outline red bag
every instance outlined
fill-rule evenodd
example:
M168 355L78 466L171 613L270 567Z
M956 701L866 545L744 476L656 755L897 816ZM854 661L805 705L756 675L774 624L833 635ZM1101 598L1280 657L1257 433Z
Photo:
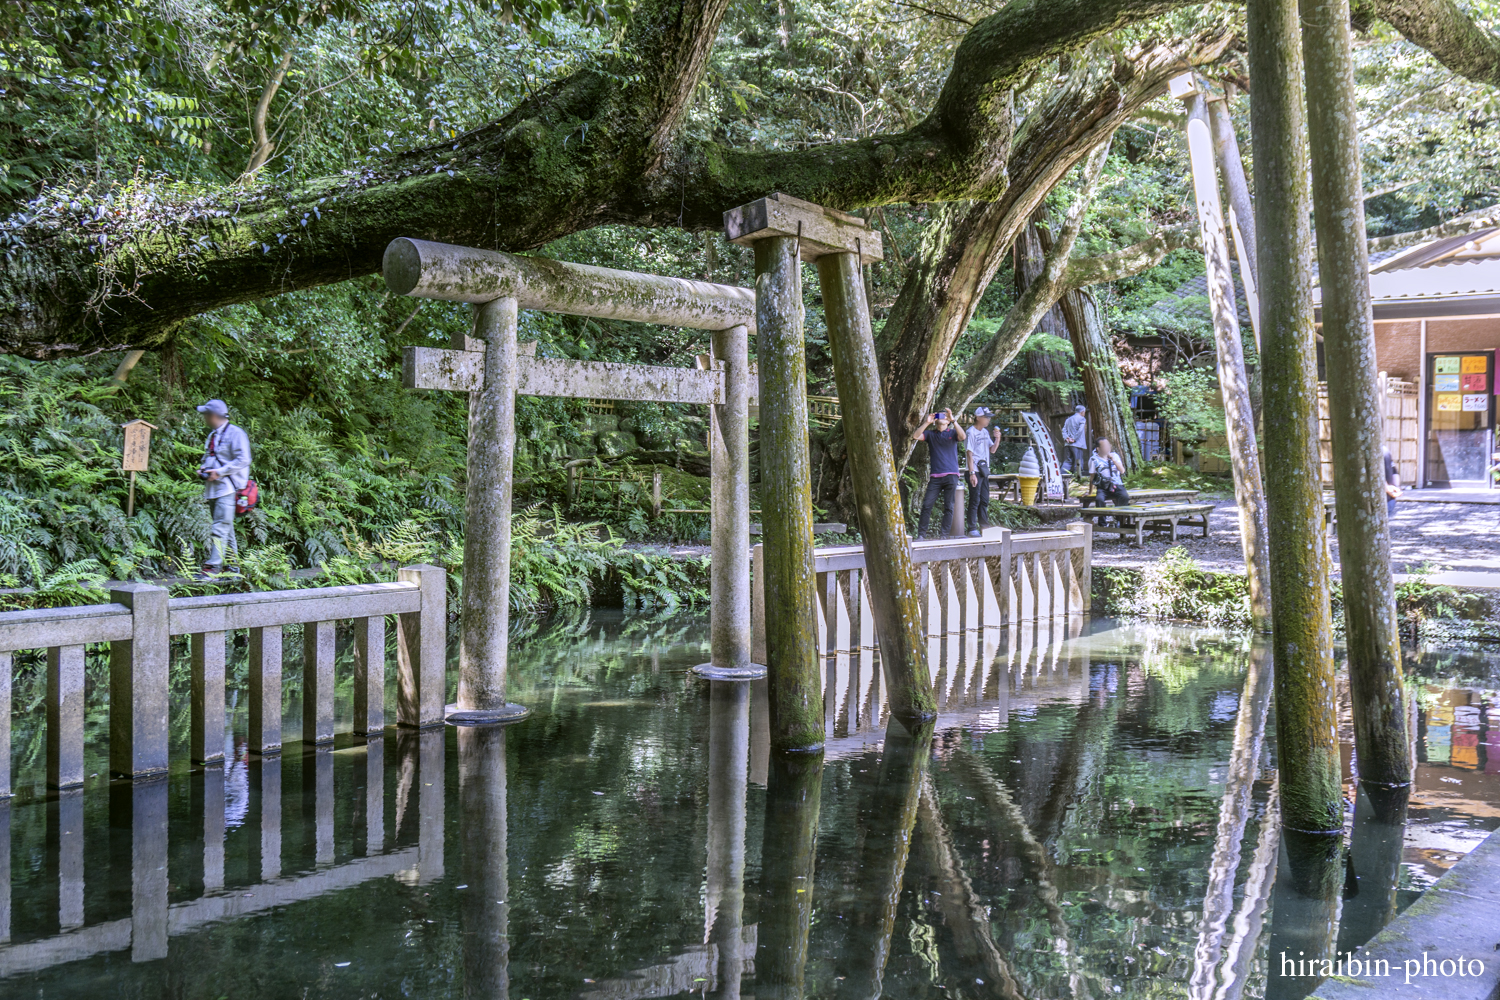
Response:
M254 480L250 478L244 488L236 491L235 498L235 511L237 516L246 514L258 504L258 486Z

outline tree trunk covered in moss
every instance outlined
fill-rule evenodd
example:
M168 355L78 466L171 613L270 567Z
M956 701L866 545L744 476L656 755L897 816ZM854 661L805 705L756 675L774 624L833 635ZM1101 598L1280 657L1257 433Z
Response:
M1024 352L1035 410L1053 434L1055 448L1061 446L1061 426L1064 419L1073 412L1071 394L1064 398L1063 386L1070 378L1066 360L1058 351L1034 347ZM1036 215L1016 241L1016 256L1015 282L1018 299L1026 288L1042 277L1047 252L1052 249L1051 235L1040 227ZM1045 333L1061 340L1067 340L1066 324L1055 299L1033 330L1027 334L1027 342L1033 333ZM1062 273L1066 275L1066 261L1062 261Z
M843 425L846 451L865 556L866 574L892 717L905 721L929 719L937 715L927 657L927 639L922 626L917 574L914 570L891 444L884 419L871 325L858 254L840 253L821 256L817 263L825 307L829 343L842 413L850 419ZM836 616L830 615L827 628L836 629Z
M336 175L288 184L234 185L189 198L176 188L143 183L105 193L97 204L56 188L5 227L10 254L0 275L0 350L41 358L162 344L181 320L212 309L377 272L385 246L401 235L514 251L535 248L572 232L607 223L719 229L723 210L779 190L842 209L895 202L1004 197L1009 187L1041 191L1019 214L1024 219L1052 184L1092 143L1070 149L1103 118L1125 120L1138 104L1113 100L1118 87L1064 115L1026 177L1008 171L1014 128L1013 89L1059 53L1145 19L1189 6L1188 0L1019 0L978 21L961 40L931 114L907 131L800 149L738 148L681 134L682 121L704 73L728 0L644 0L634 8L622 42L623 60L608 72L588 68L542 89L501 119L440 144L391 155ZM1051 154L1069 152L1054 172Z
M1391 787L1410 783L1411 767L1399 632L1392 573L1384 469L1384 409L1373 332L1348 0L1301 0L1302 35L1308 92L1319 95L1307 108L1322 298L1322 327L1329 393L1328 398L1347 649L1359 777L1362 781Z
M1127 392L1120 374L1118 358L1095 296L1086 289L1074 289L1066 293L1059 303L1073 349L1076 367L1083 383L1090 425L1094 434L1106 436L1115 446L1128 472L1140 467L1143 463L1141 446Z
M798 240L793 237L768 237L755 243L757 341L760 383L760 436L764 579L756 582L763 588L766 650L772 745L777 750L804 750L821 747L824 741L823 695L817 643L815 572L806 391L805 345Z
M1261 327L1266 419L1265 454L1267 467L1276 471L1267 491L1270 535L1272 624L1278 755L1284 826L1294 830L1326 832L1342 830L1342 816L1328 568L1315 427L1317 423L1316 349L1311 294L1308 173L1302 88L1302 65L1296 0L1250 0L1247 8L1252 128L1258 195L1256 204L1257 254L1262 280Z
M1168 79L1180 71L1183 55L1177 46L1160 43L1102 73L1098 65L1083 65L1031 110L1005 165L1010 184L993 200L951 204L939 209L923 236L923 241L877 341L889 424L900 468L911 454L911 434L939 402L965 407L970 397L938 399L947 362L955 343L968 325L988 285L1008 257L1013 241L1048 195L1100 142L1162 92ZM1216 59L1232 39L1226 34L1202 42L1193 49L1192 59ZM1020 344L1008 344L994 355L1004 361L1013 357ZM1022 344L1035 320L1019 334Z

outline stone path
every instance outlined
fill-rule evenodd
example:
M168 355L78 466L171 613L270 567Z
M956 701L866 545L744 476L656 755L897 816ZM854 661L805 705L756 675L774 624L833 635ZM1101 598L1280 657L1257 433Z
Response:
M1433 572L1500 573L1500 505L1401 501L1392 522L1392 563L1396 573L1412 573L1427 565ZM1210 516L1210 538L1178 539L1203 569L1224 572L1243 572L1244 566L1240 545L1238 513L1231 496L1204 495L1203 501L1217 504ZM1162 535L1138 548L1107 535L1095 535L1094 565L1139 567L1160 557L1172 545ZM1337 559L1337 539L1332 550Z

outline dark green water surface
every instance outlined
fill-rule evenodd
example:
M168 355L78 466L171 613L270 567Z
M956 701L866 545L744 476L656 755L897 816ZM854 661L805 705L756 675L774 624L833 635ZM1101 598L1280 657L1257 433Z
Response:
M1291 897L1276 823L1273 720L1260 727L1245 683L1257 660L1246 639L1214 631L1095 623L1088 636L1018 631L985 648L972 636L933 646L942 715L934 732L886 731L870 659L831 661L827 752L780 760L767 753L763 687L702 683L687 671L706 658L706 621L595 616L546 626L513 653L510 696L534 714L511 728L396 732L368 744L346 735L316 754L291 741L279 759L247 755L241 706L224 768L188 768L186 663L174 709L174 771L167 779L135 784L105 781L104 675L92 661L87 786L62 795L44 790L44 724L35 663L16 679L16 798L0 807L0 997L282 998L439 997L619 999L673 996L1059 998L1301 996L1313 983L1267 978L1267 957L1285 948L1355 948L1500 823L1500 698L1492 657L1431 651L1411 663L1421 758L1404 831L1348 785L1351 846L1337 861L1342 897L1316 906ZM288 740L301 722L297 690L285 702ZM287 641L286 677L296 677L298 642ZM245 698L232 652L230 695ZM340 728L348 729L348 691L340 687Z

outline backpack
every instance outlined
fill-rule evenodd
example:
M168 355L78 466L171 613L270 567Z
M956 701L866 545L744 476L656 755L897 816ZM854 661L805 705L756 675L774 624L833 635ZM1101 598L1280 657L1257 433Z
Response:
M235 512L237 516L246 514L258 504L258 487L254 479L248 479L245 487L235 492Z

